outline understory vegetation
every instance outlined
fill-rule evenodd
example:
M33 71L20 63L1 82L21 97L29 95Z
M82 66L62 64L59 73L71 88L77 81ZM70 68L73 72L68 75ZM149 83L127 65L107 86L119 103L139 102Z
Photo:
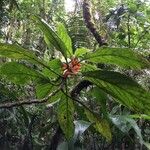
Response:
M122 1L114 0L72 0L75 6L67 10L66 0L1 0L0 3L0 150L145 150L150 149L150 2L147 0L126 0Z

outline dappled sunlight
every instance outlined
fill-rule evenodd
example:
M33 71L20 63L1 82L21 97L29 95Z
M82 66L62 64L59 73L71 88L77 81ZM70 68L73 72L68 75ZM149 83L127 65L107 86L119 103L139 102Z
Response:
M75 1L73 0L65 0L65 8L66 12L72 12L74 9L75 5Z

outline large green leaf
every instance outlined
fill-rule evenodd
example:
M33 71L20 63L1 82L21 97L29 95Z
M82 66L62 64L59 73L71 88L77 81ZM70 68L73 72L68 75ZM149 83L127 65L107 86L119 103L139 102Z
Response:
M75 56L78 57L82 56L90 51L88 50L90 49L84 48L77 48L75 52Z
M56 74L52 72L50 71L52 70L50 70L46 68L45 67L42 71L45 76L49 78L55 78L59 76L57 75L61 75L62 71L62 61L61 63L60 59L54 59L48 62L48 66L54 70L56 70L54 71L58 73Z
M140 85L130 78L124 75L117 72L97 70L98 71L92 71L83 73L84 76L88 77L87 79L92 82L99 87L105 92L117 99L114 100L116 100L122 104L135 111L147 114L150 114L150 93L144 90Z
M67 57L67 48L65 44L58 35L52 28L51 26L47 24L44 20L39 17L35 16L31 16L33 17L31 18L37 22L37 24L43 33L45 37L46 41L49 46L54 47L59 51L60 51L65 58Z
M21 47L21 46L14 44L8 44L0 43L0 57L5 57L15 59L21 59L30 61L36 63L40 62L40 60L35 56L37 55L32 54L34 53L30 51Z
M60 38L63 42L65 45L67 49L68 55L71 56L73 55L72 44L71 38L69 36L67 32L67 30L63 24L62 23L58 23L57 28L57 34L58 34Z
M128 48L113 48L103 47L105 48L100 48L94 52L91 53L87 53L86 55L84 55L83 59L91 62L100 63L112 64L120 66L126 68L131 68L135 69L146 68L150 67L150 63L139 54L136 52Z
M93 87L88 93L95 99L93 100L97 100L95 101L100 104L101 108L100 106L100 110L104 113L102 114L106 117L104 118L109 118L107 117L108 113L107 115L108 112L107 111L106 102L108 98L106 93L101 90L101 89L97 87Z
M13 44L4 44L0 43L0 57L5 57L15 59L19 59L17 60L21 59L29 61L35 64L37 64L43 67L48 69L49 71L50 72L58 75L54 70L47 65L44 61L39 59L36 55L32 54L34 53L17 45Z
M37 84L36 88L36 92L37 98L41 99L42 98L46 97L52 90L53 89L53 85L49 83L45 83L41 84Z
M58 110L58 120L61 128L65 135L65 136L67 139L68 141L72 136L73 138L74 132L74 127L73 118L74 108L72 100L67 97L65 97L67 96L63 94L59 103Z
M95 114L90 111L86 109L85 108L85 113L90 122L94 123L94 126L97 131L101 134L109 141L113 140L112 139L112 136L110 127L108 121L105 119L100 119L98 115L97 117L97 114Z
M36 88L36 95L38 99L41 99L47 96L58 88L59 87L52 84L54 83L52 83L47 80L42 79L41 81L40 79L36 85L35 90ZM48 103L53 103L60 100L62 95L62 91L60 90L59 92L48 100Z
M0 67L0 74L4 75L7 79L17 84L23 84L28 83L31 79L35 79L44 78L44 76L38 72L33 69L26 66L22 64L20 64L16 62L9 62L7 63L6 63Z

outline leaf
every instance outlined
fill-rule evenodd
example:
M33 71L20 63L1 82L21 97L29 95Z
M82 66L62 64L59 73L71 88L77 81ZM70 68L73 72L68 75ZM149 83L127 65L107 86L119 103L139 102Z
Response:
M95 98L93 99L97 100L95 101L101 105L101 107L100 108L103 113L106 119L107 117L107 113L108 115L107 111L106 102L108 98L106 93L104 93L101 89L97 87L94 87L89 91L91 96Z
M16 84L23 84L27 83L31 80L33 80L41 78L46 78L43 75L36 71L31 68L28 67L22 64L20 64L16 62L10 62L6 63L0 67L0 73L3 75L9 80Z
M86 53L88 54L84 55L84 60L88 60L90 62L101 63L112 64L120 66L126 68L139 69L144 68L148 68L150 67L150 63L139 54L136 52L128 48L113 48L103 47L105 48L100 48L96 51L91 53Z
M144 144L148 149L149 150L150 150L150 143L144 142Z
M38 99L41 99L47 96L53 89L53 85L49 83L44 83L46 84L38 84L36 87L36 95Z
M58 35L52 28L52 27L47 24L44 20L37 16L32 16L32 19L37 22L38 27L40 28L43 33L46 40L46 44L47 43L49 47L55 47L56 49L56 50L60 51L65 58L67 58L67 48L65 44Z
M131 128L133 128L136 133L140 139L141 142L143 142L142 133L141 135L141 130L138 126L135 120L130 118L127 116L115 115L111 115L110 117L112 121L122 132L127 133L128 133Z
M43 67L49 69L50 72L53 73L58 74L48 66L47 65L44 61L39 59L38 57L28 50L25 49L17 45L13 44L0 44L0 57L5 57L15 59L21 59L29 61L35 64L41 65Z
M55 53L54 52L54 47L49 40L47 36L44 35L44 40L47 45L47 47L51 50L51 54Z
M59 103L57 115L58 115L58 121L62 130L65 135L65 136L67 139L68 141L72 136L73 138L74 132L74 126L73 119L74 107L71 99L70 99L63 94Z
M56 73L57 71L57 75L58 74L57 76L56 74L50 71L49 69L45 68L42 70L43 73L46 77L51 78L55 78L59 76L58 75L61 75L62 71L62 64L60 60L58 59L54 59L52 60L48 63L48 66L54 70Z
M127 133L128 133L131 128L133 128L138 137L139 140L141 144L143 144L149 149L150 149L149 145L150 147L149 143L144 142L142 135L141 130L138 126L135 120L130 118L129 116L114 115L110 115L110 118L112 121L122 132Z
M143 114L132 114L134 115L129 115L130 118L137 119L141 119L150 120L150 116Z
M57 33L58 35L65 45L67 49L66 49L68 53L69 56L72 56L73 55L72 44L71 38L69 36L67 32L67 30L63 24L62 23L58 23L57 28Z
M81 72L85 72L90 71L97 70L97 66L93 64L92 64L85 63L81 64Z
M150 115L150 100L149 102L150 97L150 93L145 90L137 83L132 79L124 75L117 72L97 70L98 71L91 71L83 73L84 76L88 77L87 79L96 85L100 88L105 92L109 94L115 98L115 100L126 106L131 109L135 111Z
M112 139L112 136L110 127L108 121L105 119L101 119L95 114L86 109L85 108L85 113L87 117L91 123L94 123L94 126L97 131L109 141L113 140Z
M32 54L34 53L17 45L13 44L4 44L0 43L0 57L5 57L15 59L21 59L30 61L36 64L40 62L40 60L35 56L37 55Z
M75 56L78 57L79 57L87 53L88 51L89 53L89 50L85 48L77 48L75 52Z
M48 100L48 104L49 102L52 107L53 104L53 107L56 103L57 105L57 102L59 102L63 94L62 91L59 91L59 92ZM57 88L58 87L54 87L53 89Z

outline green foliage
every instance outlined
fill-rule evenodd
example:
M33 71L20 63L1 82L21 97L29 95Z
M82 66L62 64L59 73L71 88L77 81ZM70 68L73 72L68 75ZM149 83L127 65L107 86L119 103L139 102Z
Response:
M97 50L95 52L89 53L86 54L83 59L89 61L89 62L100 63L112 64L120 66L126 68L137 69L144 68L148 68L150 67L150 63L139 54L136 52L128 48L109 48L105 47Z
M62 64L60 60L58 59L54 59L48 62L48 66L54 70L54 71L58 73L56 74L47 68L45 68L42 70L43 74L49 78L55 78L59 76L57 75L61 75L62 71L61 66L62 68Z
M74 127L73 118L74 108L72 100L67 97L67 96L63 94L61 97L60 101L59 102L58 110L57 115L58 115L58 119L60 126L64 133L67 139L68 140L73 137L74 133Z
M0 47L0 57L6 57L14 59L18 59L19 61L19 59L31 61L31 62L36 63L40 62L40 60L30 51L25 49L20 46L13 44L2 44L1 42Z
M77 48L75 52L75 56L77 57L81 57L82 56L86 53L90 51L89 50L85 48Z
M82 74L87 77L88 77L87 79L95 84L101 89L105 92L109 94L115 98L115 100L126 106L131 109L135 111L144 113L149 115L150 113L150 105L149 100L150 96L149 92L145 91L139 84L130 78L124 75L117 72L110 71L106 71L99 70L97 71L86 72Z
M137 135L143 143L143 140L140 128L138 126L135 120L130 118L127 116L123 116L119 115L121 116L111 116L111 118L114 124L123 132L128 133L131 128L133 128L137 134Z
M44 76L40 73L37 71L22 64L20 64L16 62L9 62L5 64L0 67L0 73L4 75L8 80L14 82L16 84L25 84L30 83L28 82L32 80L36 80L39 79L44 78Z
M140 50L133 50L139 43L143 51L145 42L147 48L148 42L146 42L149 37L147 35L144 41L143 35L147 34L148 28L144 22L147 20L145 16L143 20L140 16L140 24L139 22L135 28L132 19L137 21L136 15L138 14L137 10L138 8L137 3L130 3L129 9L125 9L123 5L109 12L106 18L106 23L110 31L109 35L112 40L108 39L108 43L112 47L106 47L98 48L93 39L87 32L79 15L75 15L71 21L77 23L78 29L73 25L70 27L69 23L58 16L52 17L47 16L46 14L52 13L54 8L50 11L49 9L43 11L44 3L50 4L45 0L41 6L40 2L35 2L33 5L41 7L39 11L35 7L34 11L41 12L40 16L44 15L45 20L54 20L50 25L40 17L34 16L31 17L37 26L44 33L44 39L35 27L34 35L38 37L32 39L32 35L28 29L30 27L26 21L26 27L20 26L21 30L26 29L25 34L25 38L21 39L24 47L31 47L35 50L39 46L42 51L47 51L48 53L48 61L43 60L41 51L32 51L15 44L0 44L0 57L10 59L5 59L6 63L1 63L0 70L0 74L3 81L3 77L16 84L23 85L27 88L26 84L34 83L35 87L33 91L33 97L39 99L45 98L51 93L57 89L60 89L58 93L50 98L45 105L29 107L25 107L21 106L17 111L16 118L12 117L13 110L7 114L11 116L13 124L16 128L15 129L20 138L23 135L24 142L31 140L33 145L40 145L42 148L43 143L47 146L51 137L55 132L55 127L58 122L67 140L64 139L62 143L59 145L58 149L71 149L80 148L78 141L81 145L82 139L88 139L93 140L97 138L90 139L92 136L87 136L93 132L97 134L93 128L89 128L92 124L96 130L102 135L99 139L103 146L106 145L104 137L109 143L112 139L113 129L114 125L125 134L129 134L129 130L133 128L140 139L141 144L145 144L148 148L148 143L144 142L141 131L136 121L132 118L149 120L150 110L150 93L147 91L133 79L121 73L113 71L114 69L112 65L111 68L98 68L97 64L102 63L116 65L120 68L140 70L141 69L148 69L150 65L149 61L136 51ZM64 73L71 70L75 65L68 69L70 64L70 59L75 57L78 58L81 63L81 72L78 76L73 73L70 76L64 77ZM116 104L119 109L125 108L122 105L126 106L128 113L128 117L120 115L110 115L111 110ZM90 86L86 89L75 86L76 82L82 81L82 79L87 79L93 83L92 87ZM81 88L82 91L74 97L70 96L73 88L77 88L77 92ZM0 97L4 97L8 91L3 87L1 89ZM66 23L64 27L62 23L58 23L55 29L55 19ZM59 51L65 58L55 56L55 51ZM22 7L30 6L32 2L24 2ZM43 43L42 40L46 42L49 51L48 52L45 46L41 47ZM104 3L109 3L111 6L115 4L115 2L101 2ZM116 110L116 113L123 114L122 110ZM40 56L35 55L34 52L41 52ZM51 2L57 7L58 1ZM65 70L63 70L63 63L67 64ZM10 132L5 132L2 137L6 136ZM69 35L65 26L69 26ZM93 3L100 5L98 1L95 0ZM141 45L140 41L141 37L144 42ZM19 31L15 28L16 30L19 38ZM75 110L74 107L81 109L82 110ZM131 114L131 111L138 113L136 114ZM85 115L80 112L85 110ZM141 35L138 35L138 28ZM35 40L39 38L39 43ZM9 99L13 101L15 97ZM32 7L30 7L31 13L32 13ZM144 54L148 55L149 51ZM122 13L118 11L122 9ZM66 91L66 85L68 90L70 91ZM119 102L119 106L115 102ZM84 121L88 119L90 122ZM103 25L99 28L104 28ZM102 138L105 142L102 143ZM4 102L6 99L2 98ZM112 127L110 129L110 122ZM18 129L20 125L21 130ZM107 11L105 10L102 14ZM7 41L8 43L11 38Z
M102 134L108 141L111 141L112 139L111 131L110 126L107 120L103 119L100 119L100 117L86 109L85 111L86 115L90 122L94 123L94 126L98 132Z
M104 116L104 117L108 119L108 115L107 108L106 104L107 104L108 97L107 93L104 92L104 91L97 87L93 87L95 88L92 88L89 92L92 97L94 97L94 99L96 102L97 103L101 105L101 110L99 111L103 111L102 112Z
M137 135L139 139L141 144L144 144L149 150L149 143L144 142L142 135L141 130L138 126L138 125L134 119L132 119L128 116L124 116L120 115L121 116L117 116L113 115L115 116L111 116L109 117L113 120L112 121L122 132L127 133L128 133L130 129L134 129L134 130Z
M73 55L72 44L71 38L69 36L65 27L62 23L58 23L57 28L57 34L58 34L60 38L66 46L67 49L66 50L68 54L66 54L70 57Z
M43 83L39 84L36 86L36 92L37 98L41 99L42 98L46 97L53 89L53 85L50 83L41 84Z
M63 27L61 26L63 25L59 26L58 35L56 32L55 33L51 26L48 25L45 21L40 18L36 16L31 17L33 18L33 20L37 21L37 24L41 30L43 32L46 39L46 41L49 46L50 43L51 46L56 48L56 50L60 51L65 58L67 58L67 52L71 54L70 39L68 36L65 36L68 34L64 31L66 30L61 29L61 31L59 28ZM61 39L62 36L66 37L67 38L65 39ZM64 43L64 40L65 40L65 43L67 39L67 44Z

